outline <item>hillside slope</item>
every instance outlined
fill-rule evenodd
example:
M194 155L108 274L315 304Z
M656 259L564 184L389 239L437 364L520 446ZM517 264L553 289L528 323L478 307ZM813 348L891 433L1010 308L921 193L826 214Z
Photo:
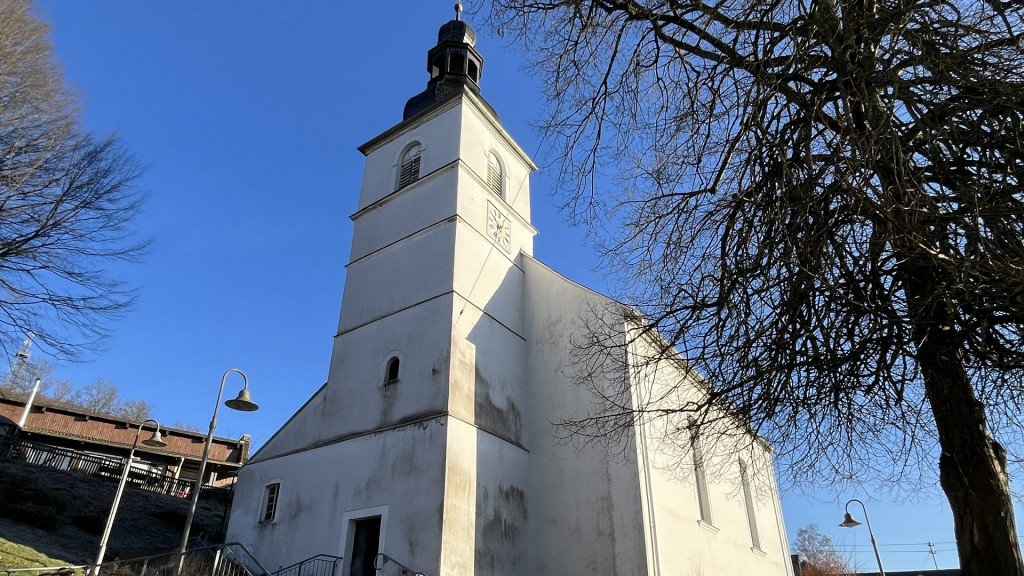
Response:
M110 481L7 460L0 460L0 510L10 507L12 500L23 493L21 488L34 485L39 503L18 503L18 510L7 516L18 516L20 521L7 517L0 511L0 538L29 548L67 564L88 564L95 560L101 535L116 489L116 484ZM127 487L122 498L108 547L107 559L125 558L176 548L179 544L190 501ZM218 498L200 499L191 534L207 543L221 542L223 538L222 523L226 520L227 506ZM0 569L6 566L0 556ZM49 512L56 513L55 519L48 516Z

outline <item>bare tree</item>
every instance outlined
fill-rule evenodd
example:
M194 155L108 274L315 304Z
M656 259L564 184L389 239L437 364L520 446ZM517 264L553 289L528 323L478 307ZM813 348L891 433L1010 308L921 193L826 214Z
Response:
M129 400L123 399L118 402L117 407L117 415L130 421L139 422L143 421L152 417L151 407L147 402L139 400Z
M130 306L134 295L109 273L112 261L135 258L145 245L132 239L128 225L138 210L140 197L133 184L141 173L139 165L120 145L116 137L95 138L80 127L76 100L63 86L61 72L53 56L45 25L32 15L27 0L10 0L0 3L0 348L11 353L25 333L34 332L36 343L49 352L70 355L94 344L105 335L104 322Z
M146 401L123 399L116 384L101 377L81 388L76 388L65 380L52 378L54 367L48 362L44 360L39 362L25 361L23 371L26 377L20 381L5 377L0 388L0 396L23 401L27 400L37 378L41 381L36 401L88 412L122 418L132 421L141 421L151 417L151 407Z
M602 239L606 265L624 278L621 299L635 306L665 340L664 355L679 353L704 378L707 394L646 417L685 412L697 418L720 409L744 421L773 443L789 477L848 481L921 482L935 471L952 508L963 575L1024 574L1008 483L1006 442L1012 462L1019 462L1024 357L1024 5L1000 0L586 0L493 0L493 23L535 55L534 66L544 72L551 111L545 125L558 161L567 209ZM600 411L573 423L609 435L632 420L603 417ZM597 333L590 348L619 345Z
M75 391L70 400L71 405L90 412L115 416L134 421L141 421L151 417L151 407L147 402L139 400L130 400L121 398L120 391L114 383L102 378L97 378L96 380L84 387Z
M116 386L102 378L98 378L78 391L75 397L75 404L80 407L90 412L101 414L115 414L119 407L119 393Z
M49 385L46 389L44 397L47 401L59 404L72 405L75 400L75 396L77 392L73 386L67 380L43 380L42 382Z
M821 532L816 525L812 524L798 530L792 549L801 557L802 576L844 576L855 573L851 566L851 562L836 550L835 544L829 536Z

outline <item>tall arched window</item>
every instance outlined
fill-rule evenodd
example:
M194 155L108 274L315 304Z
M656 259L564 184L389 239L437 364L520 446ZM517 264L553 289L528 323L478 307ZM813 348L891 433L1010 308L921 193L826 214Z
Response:
M397 382L399 378L399 374L400 362L399 358L396 356L389 359L387 364L386 371L385 384L390 383Z
M753 548L760 550L761 546L755 514L755 508L748 470L746 463L740 458L739 465L740 477L744 499L744 502L750 535Z
M401 188L410 184L419 179L420 175L420 162L422 150L422 146L418 143L414 143L413 145L409 146L403 154L400 163L399 170L398 183L397 187Z
M710 500L708 489L701 438L695 431L691 437L691 445L693 460L695 479L695 485L697 493L700 519L708 524L712 523Z
M502 196L502 179L503 181L502 167L496 155L492 152L487 152L487 174L486 183L488 188L493 192L500 197Z

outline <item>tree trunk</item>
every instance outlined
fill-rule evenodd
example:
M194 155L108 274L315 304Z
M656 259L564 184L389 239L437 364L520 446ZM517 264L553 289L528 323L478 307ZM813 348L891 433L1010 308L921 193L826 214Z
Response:
M963 352L944 299L937 296L934 268L929 264L915 265L909 260L902 270L918 352L917 359L922 372L927 396L936 424L941 452L939 462L940 482L952 509L962 576L1024 576L1024 572L1012 505L1004 449L988 432L984 405L977 398L963 361Z

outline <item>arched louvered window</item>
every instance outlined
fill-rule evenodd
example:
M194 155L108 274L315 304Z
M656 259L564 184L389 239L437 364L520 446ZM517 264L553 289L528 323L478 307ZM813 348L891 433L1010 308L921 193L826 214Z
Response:
M488 188L498 196L502 196L502 182L503 180L502 167L496 155L492 152L488 152L487 157L487 172L486 183Z
M420 175L420 170L422 147L419 143L415 143L409 146L403 154L399 167L398 183L397 187L401 188L410 184L419 179Z

